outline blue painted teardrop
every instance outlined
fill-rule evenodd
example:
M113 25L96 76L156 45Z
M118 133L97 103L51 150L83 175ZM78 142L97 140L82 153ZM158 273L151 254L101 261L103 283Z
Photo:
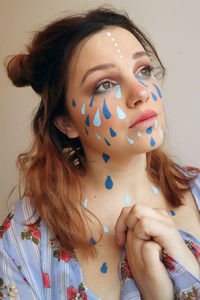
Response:
M130 199L128 194L126 194L125 201L125 205L129 206L131 203Z
M89 107L92 107L94 98L94 96L93 96L90 102Z
M84 127L85 129L86 134L89 135L88 131L86 127Z
M146 131L147 134L151 134L152 132L152 127L149 127Z
M110 190L110 188L111 190L113 186L113 182L110 176L107 176L105 183L105 187Z
M121 98L121 88L119 84L118 83L117 88L116 98L119 99Z
M100 117L99 108L98 108L94 117L93 122L94 126L99 127L101 125L101 121Z
M153 85L156 89L160 98L162 98L162 95L160 90L157 85L153 83Z
M102 271L100 272L104 274L107 273L107 269L108 269L106 264L105 261L102 265L100 270Z
M116 132L111 128L110 129L110 133L111 137L115 137L116 136Z
M118 118L122 120L126 118L126 115L118 105L117 108L117 112Z
M104 139L105 141L108 146L110 146L111 145L107 139L105 137Z
M157 101L157 99L156 95L152 92L151 92L153 100L156 101Z
M170 210L171 215L174 216L177 214L172 210Z
M95 245L96 243L95 239L92 237L91 237L89 241L92 245Z
M160 192L158 188L156 186L152 185L152 189L155 194L159 194Z
M102 155L105 162L107 163L110 158L110 156L108 154L104 153L102 154L104 155Z
M138 80L143 86L148 87L145 83L144 83L138 78L137 77Z
M109 119L111 116L111 114L108 109L106 103L105 99L104 98L103 109L103 114L106 119Z
M85 115L85 105L84 103L81 110L81 114L84 115Z
M72 101L72 106L75 107L76 107L76 103L74 99Z
M151 137L150 144L152 147L155 146L156 143L155 142L153 138L154 137Z
M96 132L96 136L98 140L101 140L101 138Z
M87 115L85 124L88 126L90 126L89 117L89 115Z

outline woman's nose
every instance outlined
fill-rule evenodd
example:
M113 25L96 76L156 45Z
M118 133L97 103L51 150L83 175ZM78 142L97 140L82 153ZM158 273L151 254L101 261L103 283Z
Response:
M134 80L129 81L128 89L127 98L126 102L128 107L133 108L143 103L148 101L150 97L150 93L147 85L136 78L132 79Z

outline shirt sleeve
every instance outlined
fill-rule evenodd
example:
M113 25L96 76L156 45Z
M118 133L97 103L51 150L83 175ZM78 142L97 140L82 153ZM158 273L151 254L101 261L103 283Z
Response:
M39 230L28 228L25 224L24 214L22 218L23 207L19 204L16 213L10 213L0 227L0 299L12 299L10 300L18 299L22 300L27 299L32 300L45 299L44 297L43 280L39 256ZM35 238L33 232L35 232Z
M196 278L186 269L180 263L176 261L166 253L164 253L164 263L166 267L169 276L173 283L174 287L174 299L180 300L189 299L196 299L196 300L200 299L200 281ZM191 249L191 250L195 249L196 255L195 255L198 260L199 260L200 248L198 245L193 242L191 243L190 241L190 246L195 248Z

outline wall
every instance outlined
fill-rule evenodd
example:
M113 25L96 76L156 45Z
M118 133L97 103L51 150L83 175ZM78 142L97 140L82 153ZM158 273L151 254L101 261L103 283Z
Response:
M200 167L199 153L200 145L199 131L200 99L199 95L200 45L199 33L200 29L200 20L199 16L200 4L199 0L138 0L122 1L118 0L108 2L118 8L125 8L138 25L146 32L153 42L167 70L167 75L163 87L165 95L165 106L168 128L168 150L177 157L179 162ZM26 149L31 140L30 127L31 116L39 100L30 88L16 88L8 81L3 65L3 61L7 55L15 54L23 50L26 43L31 36L32 32L57 17L67 15L65 14L95 7L106 2L94 0L59 0L55 1L51 0L1 0L0 5L1 16L0 21L1 30L0 37L1 43L0 50L0 69L1 73L0 80L0 130L1 134L0 161L1 168L0 187L0 222L7 212L6 199L11 189L17 182L18 177L15 163L17 155Z

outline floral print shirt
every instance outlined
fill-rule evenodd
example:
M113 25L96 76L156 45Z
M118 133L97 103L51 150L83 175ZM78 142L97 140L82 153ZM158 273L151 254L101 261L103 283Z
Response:
M52 240L51 234L45 223L41 220L38 225L26 226L26 222L32 215L33 211L28 197L24 197L16 205L14 212L11 212L0 227L0 299L42 300L47 299L71 300L76 299L83 299L96 300L101 299L85 286L81 268L75 256L59 248ZM165 252L163 262L174 285L174 299L200 299L200 281L196 278L180 264L171 257L170 258ZM132 276L128 264L125 249L119 264L119 277L121 284L121 300L141 300L141 296ZM179 231L186 244L200 263L200 241L190 234L180 229ZM191 189L200 211L200 173ZM38 217L36 213L29 221L33 223Z

